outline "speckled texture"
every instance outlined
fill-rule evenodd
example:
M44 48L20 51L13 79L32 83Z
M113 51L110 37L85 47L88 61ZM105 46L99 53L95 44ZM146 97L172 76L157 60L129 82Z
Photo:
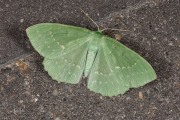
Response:
M180 0L104 0L91 0L84 2L81 0L43 0L36 1L32 0L27 1L21 0L12 1L10 0L1 0L0 3L0 112L0 118L3 120L87 120L150 120L180 120ZM115 34L119 34L124 37L119 41L139 53L151 63L158 75L158 79L138 89L132 89L123 95L112 97L104 97L89 91L86 86L86 79L83 79L80 84L74 85L54 82L44 70L42 63L43 58L34 51L25 33L26 28L34 24L42 22L55 22L79 26L88 28L92 30L96 29L93 23L88 20L78 9L81 8L85 11L100 25L104 27L117 28L125 30L129 30L129 32L112 31L110 30L105 33L113 38Z

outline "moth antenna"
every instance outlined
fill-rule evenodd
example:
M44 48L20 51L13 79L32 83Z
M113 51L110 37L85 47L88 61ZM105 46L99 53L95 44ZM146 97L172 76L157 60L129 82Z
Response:
M106 30L110 30L119 31L131 31L129 30L125 30L119 29L109 28L105 28L99 31L101 31L102 32Z
M96 26L98 29L99 32L100 30L100 29L97 23L86 13L83 9L79 8L81 11L82 12L84 13L86 17L92 21Z

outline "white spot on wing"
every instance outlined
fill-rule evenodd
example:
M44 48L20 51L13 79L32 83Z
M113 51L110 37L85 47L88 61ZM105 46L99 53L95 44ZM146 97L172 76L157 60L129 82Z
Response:
M60 46L64 51L65 47L66 46L61 45Z
M123 69L125 69L124 65L122 68Z
M121 67L117 66L116 65L115 69L119 69Z
M78 68L80 68L80 66L78 65L75 66Z
M98 71L93 72L96 74L98 74Z

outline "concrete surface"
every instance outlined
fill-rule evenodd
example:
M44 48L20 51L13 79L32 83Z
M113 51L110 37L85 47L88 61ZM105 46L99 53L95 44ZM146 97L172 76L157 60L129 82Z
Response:
M180 118L180 0L85 0L87 1L79 0L15 0L0 0L0 119L3 120L179 120ZM104 97L89 91L86 87L86 79L82 80L80 84L74 85L61 83L59 84L51 78L43 68L42 63L43 58L33 49L25 33L26 28L34 24L44 22L54 22L85 27L93 30L97 29L78 8L81 8L91 16L93 20L97 22L100 26L128 30L130 32L111 31L107 31L106 34L113 37L118 34L124 37L119 41L139 53L151 63L158 75L158 79L144 86L137 89L131 89L123 95L112 97Z

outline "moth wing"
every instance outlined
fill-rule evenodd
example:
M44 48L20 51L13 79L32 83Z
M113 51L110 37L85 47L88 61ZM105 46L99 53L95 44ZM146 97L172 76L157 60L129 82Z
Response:
M55 80L60 81L58 82L63 82L75 84L79 82L83 74L84 69L86 60L86 56L88 47L88 43L86 43L82 45L70 52L60 57L52 58L54 59L46 58L44 59L43 64L45 69L51 77Z
M136 53L130 49L118 42L113 39L108 37L104 37L100 46L94 63L89 76L88 83L88 88L91 90L101 94L105 96L114 96L116 95L125 93L130 88L135 88L143 85L155 79L156 79L156 74L152 67L151 66L146 60Z
M33 46L44 58L43 64L45 69L53 79L58 81L61 82L65 82L74 84L78 82L82 76L85 65L86 56L88 48L89 40L88 36L91 32L90 30L78 27L71 26L67 25L52 23L42 23L30 27L26 30L29 38Z
M86 42L88 42L87 36L91 33L91 31L87 29L84 28L67 25L55 23L41 23L32 26L26 29L26 31L31 43L35 49L40 54L44 57L49 58L54 58L59 57L72 51L82 45Z

